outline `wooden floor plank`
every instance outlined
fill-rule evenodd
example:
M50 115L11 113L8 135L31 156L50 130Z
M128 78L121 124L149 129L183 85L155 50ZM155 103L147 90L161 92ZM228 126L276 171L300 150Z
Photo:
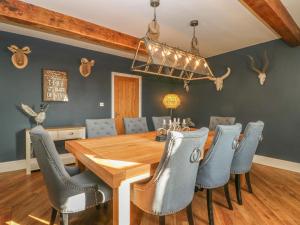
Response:
M227 208L226 200L222 188L213 192L215 219L215 225L300 225L300 174L255 164L251 173L251 177L254 194L248 193L244 188L242 192L243 202L242 206L238 205L236 199L234 186L234 182L230 181L229 188L234 210L232 211ZM30 176L26 176L25 172L19 172L0 174L0 209L6 209L5 213L6 219L10 217L13 225L43 225L49 223L50 213L50 205L48 200L47 193L42 176L40 172L35 172ZM106 211L104 208L99 210L93 209L89 209L88 211L71 216L71 225L112 225L111 218L112 213L111 206ZM206 204L206 191L196 193L192 206L193 206L195 225L208 224ZM174 216L167 216L166 221L166 225L188 225L185 209ZM144 213L141 225L158 225L158 218ZM57 219L56 224L60 224Z

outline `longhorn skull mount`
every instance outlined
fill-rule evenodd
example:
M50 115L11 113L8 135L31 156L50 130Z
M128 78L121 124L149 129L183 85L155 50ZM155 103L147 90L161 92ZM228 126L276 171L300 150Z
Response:
M27 46L20 48L15 45L12 45L7 48L13 53L11 60L13 64L16 68L21 69L25 68L28 64L28 59L27 55L31 53L31 51L29 47Z
M262 69L259 69L256 64L254 57L250 56L252 55L246 55L249 57L250 61L250 66L252 70L258 74L259 83L263 86L266 80L267 75L266 73L269 67L269 61L267 53L267 51L264 51L264 64Z
M86 58L81 58L81 63L79 69L80 73L83 77L87 77L91 74L92 70L92 68L95 64L95 60L89 60Z
M231 74L231 70L228 66L227 68L227 72L223 75L219 77L211 77L207 78L212 81L213 81L216 86L216 90L219 91L221 91L223 89L223 85L224 79L225 79Z

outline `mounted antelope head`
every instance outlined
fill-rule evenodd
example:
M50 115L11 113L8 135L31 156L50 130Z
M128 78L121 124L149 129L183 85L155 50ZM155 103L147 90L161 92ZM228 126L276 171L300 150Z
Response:
M82 58L81 60L81 64L79 68L79 70L82 76L84 77L88 77L91 73L92 72L92 68L95 64L95 60L90 60L90 61L86 58Z
M250 67L251 65L251 69L255 72L259 74L258 75L259 81L261 85L264 85L266 78L267 74L266 73L268 69L269 65L269 61L267 53L267 51L265 51L264 54L264 65L262 69L258 69L256 65L256 63L253 57L249 55L248 56L251 62Z
M230 75L231 71L231 70L228 66L227 71L223 76L219 77L212 77L208 78L209 80L214 81L215 86L216 84L216 89L217 91L221 91L223 87L223 83L224 79L225 79Z
M7 48L13 53L11 60L13 64L16 68L21 69L25 68L28 64L28 59L27 55L32 52L31 51L29 47L26 47L28 46L22 48L22 49L17 47L16 45L12 45Z

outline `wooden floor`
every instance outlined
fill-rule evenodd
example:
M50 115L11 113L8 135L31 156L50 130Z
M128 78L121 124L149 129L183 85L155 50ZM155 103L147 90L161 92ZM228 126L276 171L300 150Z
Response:
M252 180L254 194L250 194L243 190L243 196L244 206L237 205L234 189L233 181L230 182L230 189L234 210L227 209L224 195L222 189L214 191L214 197L215 225L300 225L300 174L294 173L259 165L253 165ZM47 197L46 189L40 172L35 172L30 176L26 176L24 172L0 174L0 218L5 216L11 216L11 222L5 222L1 225L5 224L16 225L41 225L49 223L50 213L50 206ZM110 215L110 210L101 209L97 211L96 209L92 209L87 212L78 214L72 216L70 225L94 225L111 224ZM193 205L195 224L208 224L207 216L205 192L198 192L194 197ZM174 216L168 216L166 221L168 225L188 225L185 212L183 211ZM158 224L158 219L154 216L148 215L144 215L142 221L142 225L151 225Z

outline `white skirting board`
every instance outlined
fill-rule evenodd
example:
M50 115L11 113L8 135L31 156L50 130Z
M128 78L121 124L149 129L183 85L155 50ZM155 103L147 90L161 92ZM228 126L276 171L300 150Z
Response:
M256 155L255 156L253 162L259 164L268 166L272 167L286 170L300 173L300 163L299 163L288 161L278 159L264 156Z
M18 160L16 161L12 161L0 163L0 173L17 171L20 170L25 170L26 168L26 160ZM75 163L75 159L73 155L66 153L68 154L63 154L62 153L61 158L64 164L70 164ZM31 159L31 165L33 169L38 169L37 159Z
M254 163L255 163L272 167L286 170L300 173L300 163L298 163L277 159L264 156L256 155L255 155L254 159ZM26 161L24 160L16 160L18 161L13 161L0 163L0 173L16 171L25 169L26 167ZM65 155L67 156L61 157L64 163L66 164L70 164L75 162L75 160L73 156L68 154ZM36 163L36 159L33 159L35 162Z

